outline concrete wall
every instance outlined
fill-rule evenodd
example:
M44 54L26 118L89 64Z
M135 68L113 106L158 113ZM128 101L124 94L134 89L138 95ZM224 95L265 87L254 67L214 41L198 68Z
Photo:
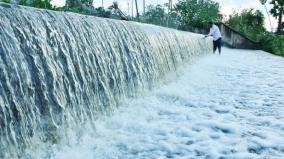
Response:
M216 24L219 26L222 36L223 45L225 45L229 47L241 49L259 49L259 43L256 42L248 38L244 35L236 31L230 27L225 24L221 23L218 23L220 24ZM195 28L193 32L199 33L204 35L208 34L209 30L207 30L199 28Z
M259 48L259 44L256 42L248 38L242 34L238 32L226 25L222 23L219 24L219 25L223 39L223 43L228 46L235 48L244 49L257 49Z

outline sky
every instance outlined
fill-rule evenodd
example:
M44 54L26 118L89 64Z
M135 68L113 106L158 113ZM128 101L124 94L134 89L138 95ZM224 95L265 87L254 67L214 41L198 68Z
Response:
M267 29L267 30L271 30L269 19L265 10L264 6L260 4L259 0L213 0L219 3L221 7L221 13L227 16L233 13L233 11L239 12L244 9L247 8L252 8L257 9L262 11L265 16L265 25ZM126 13L130 15L132 15L132 1L135 1L133 0L117 0L118 4L119 2L119 7ZM168 2L168 0L145 0L146 6L150 4L163 4ZM65 4L65 0L52 0L53 5L62 6ZM103 6L106 7L110 6L114 0L103 0ZM277 26L277 20L275 19L271 16L272 26L273 31ZM102 6L102 0L94 0L94 6L97 7ZM142 10L142 0L138 0L139 5L137 6L141 7L139 9L141 13ZM272 6L268 4L267 5L268 10L270 10ZM175 3L179 0L173 0L173 3Z

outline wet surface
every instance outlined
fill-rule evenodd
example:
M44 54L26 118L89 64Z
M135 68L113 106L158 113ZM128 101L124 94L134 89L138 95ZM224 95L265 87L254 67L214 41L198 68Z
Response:
M59 145L54 149L54 153L51 158L65 159L69 158L106 159L137 159L192 158L223 158L284 158L284 59L259 51L238 50L224 49L223 55L208 55L185 69L184 74L175 81L137 99L131 99L111 116L100 119L96 123L96 132L86 130L79 141L72 143L68 146Z

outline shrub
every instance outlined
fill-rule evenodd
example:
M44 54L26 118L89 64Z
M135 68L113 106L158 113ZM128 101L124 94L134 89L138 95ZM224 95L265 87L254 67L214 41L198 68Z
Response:
M271 33L267 33L261 41L261 49L262 49L268 52L275 54L275 55L284 56L284 35L276 35Z
M272 53L276 54L277 55L284 56L284 35L276 35L273 40L272 47Z

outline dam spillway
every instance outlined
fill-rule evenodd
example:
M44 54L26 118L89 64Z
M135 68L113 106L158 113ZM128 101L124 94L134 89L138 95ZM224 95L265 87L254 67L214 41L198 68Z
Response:
M148 90L154 87L170 73L175 72L186 63L212 50L211 41L203 39L201 35L151 25L93 17L71 13L50 11L10 5L0 2L0 140L0 158L16 157L26 147L32 146L32 137L37 136L43 140L53 140L47 134L51 131L62 131L62 127L67 127L94 120L101 114L106 114L118 106L121 98L132 96L141 90Z
M53 148L55 153L49 159L149 159L219 159L223 158L230 159L284 159L284 153L284 84L284 58L270 54L264 51L231 49L224 48L221 55L211 54L203 57L183 69L184 73L173 81L153 90L149 93L130 99L122 105L110 116L96 120L96 130L83 128L80 140L72 143L64 142ZM43 158L40 152L46 152L46 147L36 153L34 158ZM75 133L72 138L77 138Z

